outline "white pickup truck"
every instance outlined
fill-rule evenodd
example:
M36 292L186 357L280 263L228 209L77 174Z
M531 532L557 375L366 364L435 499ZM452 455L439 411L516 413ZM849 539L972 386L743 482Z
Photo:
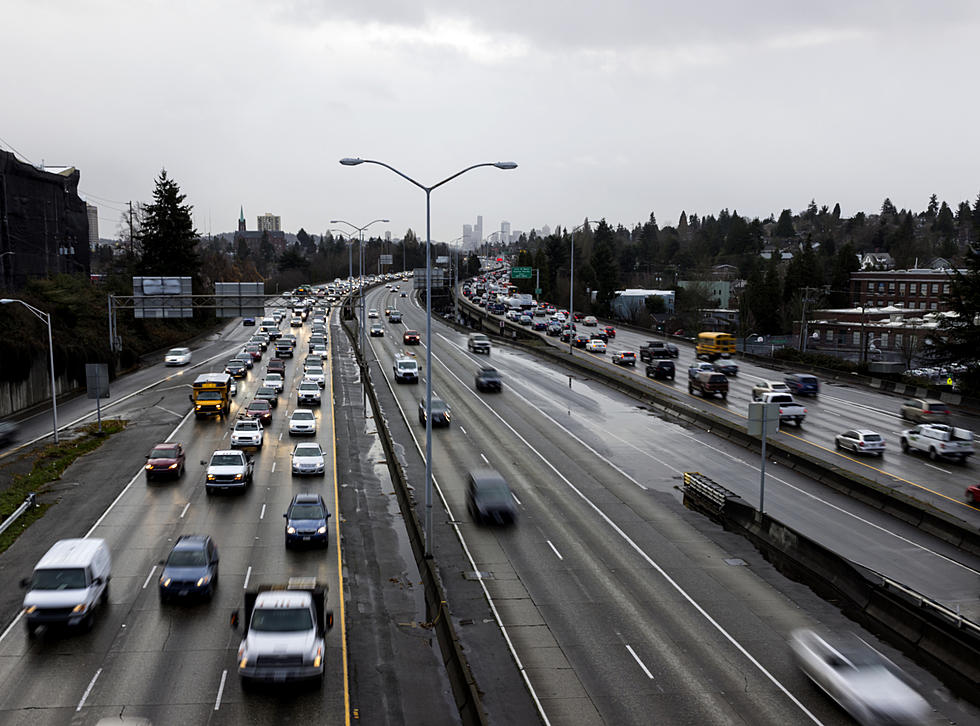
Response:
M903 431L900 440L902 450L905 454L914 451L921 451L928 454L931 460L936 460L940 458L957 459L962 462L974 454L974 444L972 431L943 424L921 424L913 428Z
M807 413L807 409L796 402L792 395L788 393L774 393L762 393L761 398L762 403L775 403L779 405L779 417L780 423L792 423L799 427L802 425Z

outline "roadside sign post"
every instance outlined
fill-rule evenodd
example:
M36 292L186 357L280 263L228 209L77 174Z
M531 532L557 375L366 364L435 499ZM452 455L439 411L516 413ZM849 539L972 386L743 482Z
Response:
M761 440L760 494L759 505L760 514L764 513L764 496L766 461L766 448L767 438L776 434L778 430L779 418L779 403L750 402L747 431L750 436L760 436Z
M86 374L87 398L95 398L97 407L98 431L102 434L101 412L100 399L103 397L109 398L109 385L108 364L85 364Z
M532 275L532 267L511 267L510 274L510 279L531 279Z

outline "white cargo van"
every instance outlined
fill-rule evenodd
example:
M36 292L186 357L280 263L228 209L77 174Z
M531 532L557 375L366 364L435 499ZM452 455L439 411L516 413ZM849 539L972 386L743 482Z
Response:
M23 603L28 634L32 636L38 626L80 626L86 630L93 626L96 608L108 602L111 559L107 545L103 539L67 539L56 542L35 566L32 577L21 582L28 590Z

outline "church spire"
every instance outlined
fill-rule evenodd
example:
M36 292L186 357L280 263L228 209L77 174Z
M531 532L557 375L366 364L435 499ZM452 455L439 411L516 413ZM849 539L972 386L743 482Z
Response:
M243 210L243 205L240 209L239 227L239 231L242 232L246 231L246 223Z

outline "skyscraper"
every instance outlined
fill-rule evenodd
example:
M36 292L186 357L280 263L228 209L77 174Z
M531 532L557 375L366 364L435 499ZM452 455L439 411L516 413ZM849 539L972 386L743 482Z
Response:
M275 231L281 231L281 217L270 213L265 214L257 217L257 227L259 232L266 231L272 232Z
M500 240L502 244L509 244L511 241L511 226L510 222L506 221L501 221L500 230Z
M88 220L88 240L90 248L94 249L99 241L98 218L98 209L96 206L87 203L86 205Z

